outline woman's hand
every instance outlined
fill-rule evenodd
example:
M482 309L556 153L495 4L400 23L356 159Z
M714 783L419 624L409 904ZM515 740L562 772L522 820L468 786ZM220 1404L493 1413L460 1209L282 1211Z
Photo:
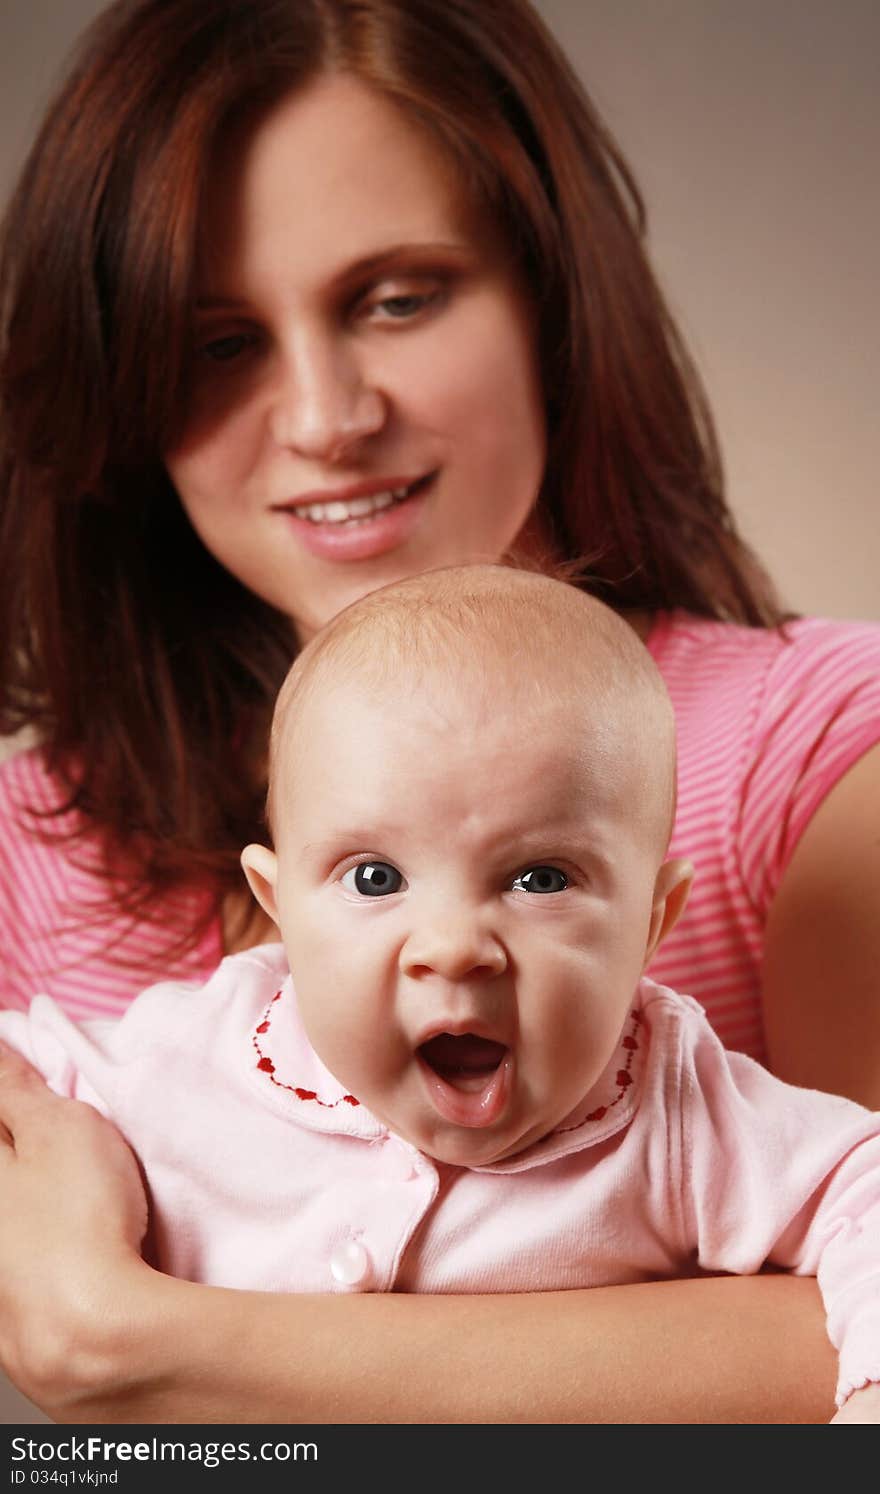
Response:
M831 1420L831 1424L880 1424L880 1385L873 1383L853 1392Z
M102 1333L128 1267L139 1264L139 1249L147 1228L147 1201L136 1160L117 1129L89 1105L57 1097L24 1059L0 1043L0 1363L17 1386L51 1416L62 1410L65 1401L103 1372L91 1358L101 1353Z

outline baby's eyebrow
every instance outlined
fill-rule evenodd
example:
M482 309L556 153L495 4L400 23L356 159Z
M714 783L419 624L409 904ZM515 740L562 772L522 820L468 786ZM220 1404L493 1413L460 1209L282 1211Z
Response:
M560 831L552 826L548 829L536 828L534 832L526 832L514 840L503 851L507 859L517 863L517 869L539 864L552 863L556 860L569 861L593 875L605 874L614 868L614 849L597 829L595 834L585 833L577 838L564 829Z
M358 853L376 851L381 839L387 839L387 831L381 837L374 828L355 827L332 833L325 837L304 843L302 850L304 854L321 856L330 854L337 855L344 853Z

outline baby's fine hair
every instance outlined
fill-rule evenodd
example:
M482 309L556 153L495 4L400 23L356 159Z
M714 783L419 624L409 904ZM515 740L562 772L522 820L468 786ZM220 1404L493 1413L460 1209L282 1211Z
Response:
M386 699L390 692L448 701L450 692L477 682L488 705L503 711L513 695L520 726L525 727L529 711L563 699L576 709L582 701L585 719L624 721L626 749L644 757L643 779L656 787L665 851L675 808L675 727L672 707L659 670L633 627L609 607L567 581L519 567L499 564L449 567L411 577L376 590L339 612L298 655L278 695L272 726L267 817L271 829L275 816L275 794L282 750L287 755L292 730L315 696L353 683Z

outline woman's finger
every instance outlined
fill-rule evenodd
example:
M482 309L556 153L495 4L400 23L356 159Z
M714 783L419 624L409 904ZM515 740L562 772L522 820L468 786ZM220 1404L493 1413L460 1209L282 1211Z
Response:
M16 1108L16 1101L24 1091L26 1095L29 1084L38 1083L45 1089L45 1084L30 1064L14 1050L0 1040L0 1155L3 1147L14 1148L13 1132L6 1121L11 1121Z
M14 1147L16 1132L25 1125L31 1134L38 1134L48 1124L53 1124L57 1105L61 1103L49 1088L41 1074L18 1052L0 1040L0 1141Z
M32 1083L46 1087L44 1082L35 1068L16 1050L0 1040L0 1085L9 1085L10 1092L14 1094L17 1085Z

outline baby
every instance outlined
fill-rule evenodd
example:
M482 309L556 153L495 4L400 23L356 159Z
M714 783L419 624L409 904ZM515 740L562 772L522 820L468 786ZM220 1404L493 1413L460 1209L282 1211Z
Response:
M562 581L500 567L467 567L414 578L376 592L341 613L298 657L278 699L271 744L268 815L274 847L248 846L241 857L250 884L284 941L227 958L204 988L165 983L142 994L120 1022L73 1026L45 996L0 1020L0 1036L22 1050L60 1092L89 1100L115 1119L140 1157L150 1186L154 1263L172 1274L228 1286L300 1291L353 1290L461 1293L563 1289L708 1272L756 1273L766 1263L819 1278L840 1363L836 1420L880 1421L880 1119L844 1099L786 1086L747 1058L724 1052L696 1003L642 978L643 967L684 906L692 867L665 859L674 810L675 755L672 710L651 658L628 624Z

